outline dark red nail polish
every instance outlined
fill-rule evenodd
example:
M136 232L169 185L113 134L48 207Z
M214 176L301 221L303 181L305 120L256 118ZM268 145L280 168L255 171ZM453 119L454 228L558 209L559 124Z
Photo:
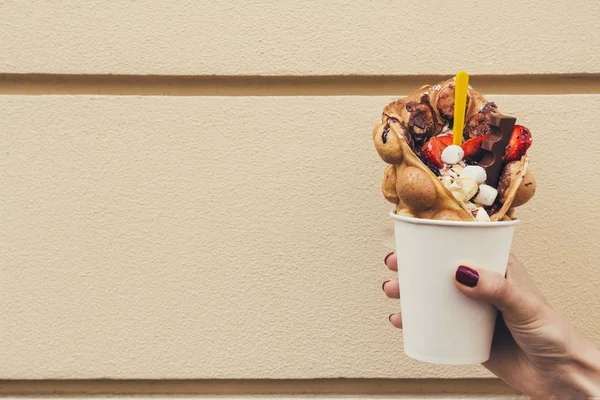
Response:
M381 285L382 290L384 290L385 284L389 282L391 280L387 280L383 282L382 287Z
M384 259L384 264L387 264L387 259L393 254L395 253L393 252L391 252L387 254Z
M478 272L466 266L461 265L457 268L455 279L460 283L469 287L475 287L478 282L479 276Z

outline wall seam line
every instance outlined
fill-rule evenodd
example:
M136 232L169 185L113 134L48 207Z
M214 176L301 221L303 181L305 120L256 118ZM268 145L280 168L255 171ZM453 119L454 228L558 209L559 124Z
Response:
M0 380L0 396L14 395L78 395L82 394L93 395L156 395L167 394L190 395L209 394L232 395L265 395L280 394L303 395L379 395L402 394L490 394L494 395L519 394L516 390L496 378L450 379L393 379L336 378L332 379L227 379L163 380L111 380L107 379L89 380Z
M0 94L7 95L97 95L134 96L383 96L387 95L394 96L409 94L424 84L434 84L450 77L449 75L388 76L347 75L323 76L186 76L152 75L10 74L0 74ZM556 75L475 75L471 77L471 84L481 92L489 94L533 95L600 94L600 74Z

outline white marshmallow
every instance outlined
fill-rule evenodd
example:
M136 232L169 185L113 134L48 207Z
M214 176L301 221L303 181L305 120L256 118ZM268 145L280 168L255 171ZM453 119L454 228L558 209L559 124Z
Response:
M449 168L449 175L455 177L453 178L458 178L460 175L463 169L463 166L458 163L453 165Z
M477 184L482 184L487 180L487 175L485 169L480 166L476 165L469 165L464 168L459 176L473 179Z
M498 193L496 189L486 184L479 185L479 192L475 198L475 203L486 206L491 206L494 202L496 198Z
M461 188L461 187L457 181L455 181L451 183L449 187L451 191L452 190L460 190Z
M442 176L440 179L444 186L448 189L449 189L453 182L453 179L449 176Z
M480 222L489 222L491 221L489 216L483 207L479 207L473 211L473 214L475 214L475 219Z
M441 157L443 163L450 164L456 164L462 160L464 156L464 151L460 146L456 145L448 145L443 151Z
M477 191L478 187L474 180L467 178L460 178L451 184L449 189L453 195L456 199L463 202L467 202L474 196Z
M478 190L478 186L477 184L473 179L469 178L462 178L462 177L458 179L460 182L462 190L464 193L465 201L469 200L476 194Z

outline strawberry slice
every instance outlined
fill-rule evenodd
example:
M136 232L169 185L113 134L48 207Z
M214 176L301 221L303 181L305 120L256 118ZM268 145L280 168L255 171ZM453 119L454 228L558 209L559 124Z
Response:
M503 159L504 162L507 163L521 159L525 154L532 143L532 139L531 132L526 127L519 125L515 125L513 129L512 135L508 145L507 145Z
M444 149L448 146L452 144L453 139L452 135L443 135L439 136L433 137L424 144L421 150L421 154L424 159L426 163L434 166L438 168L442 168L443 164L441 159L441 155Z
M464 159L470 159L475 158L479 153L481 149L482 142L491 136L489 135L484 135L473 138L466 141L462 144L462 146L464 153Z

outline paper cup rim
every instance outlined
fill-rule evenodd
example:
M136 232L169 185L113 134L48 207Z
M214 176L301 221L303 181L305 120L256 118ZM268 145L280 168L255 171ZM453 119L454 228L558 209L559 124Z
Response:
M466 221L457 221L437 220L418 218L406 216L401 216L396 214L392 211L389 215L396 220L418 225L454 226L477 228L481 228L513 226L521 222L518 219L507 221L486 222Z

